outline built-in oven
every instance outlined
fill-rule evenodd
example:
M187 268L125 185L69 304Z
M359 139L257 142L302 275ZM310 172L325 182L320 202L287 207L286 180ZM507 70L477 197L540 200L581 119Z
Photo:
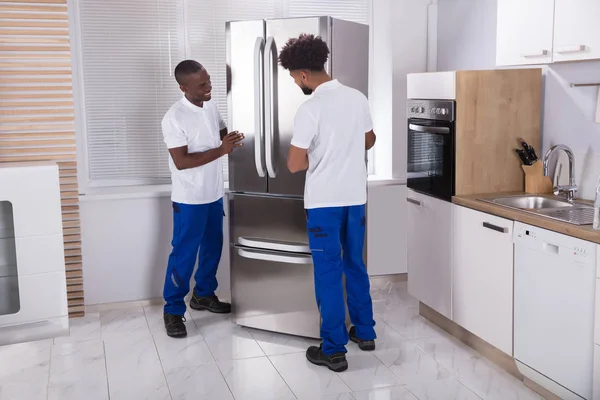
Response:
M409 99L407 103L408 128L407 163L407 186L415 191L444 200L451 201L455 191L455 102L450 100L421 100Z

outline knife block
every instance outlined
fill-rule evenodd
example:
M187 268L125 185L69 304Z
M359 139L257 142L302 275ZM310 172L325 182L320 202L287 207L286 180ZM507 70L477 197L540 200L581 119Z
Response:
M524 165L523 164L522 168L525 174L525 193L532 194L548 194L553 192L553 185L551 179L543 174L543 164L539 161L530 166Z

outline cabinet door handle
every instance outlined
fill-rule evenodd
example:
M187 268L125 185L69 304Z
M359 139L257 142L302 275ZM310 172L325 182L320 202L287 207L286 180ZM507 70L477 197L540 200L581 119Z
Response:
M508 233L508 228L498 226L491 224L487 222L483 222L483 227L489 229L502 233Z
M556 53L562 54L569 53L574 53L585 52L586 50L586 46L584 45L575 45L573 46L567 46L556 49Z
M523 54L522 57L527 58L533 58L544 57L549 55L549 51L547 50L542 50L538 53Z
M411 203L420 207L421 205L422 207L422 203L419 201L415 199L408 197L407 198L407 202Z

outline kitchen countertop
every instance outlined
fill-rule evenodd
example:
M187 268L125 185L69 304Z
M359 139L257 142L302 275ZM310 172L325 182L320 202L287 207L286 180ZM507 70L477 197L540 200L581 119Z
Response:
M546 229L559 233L595 243L600 244L600 232L593 229L591 225L580 226L574 225L525 212L481 201L477 199L491 199L504 196L511 196L524 195L527 193L521 193L514 192L510 193L502 193L478 195L458 196L453 196L452 203L486 213ZM556 198L555 196L549 195L538 195L543 197Z

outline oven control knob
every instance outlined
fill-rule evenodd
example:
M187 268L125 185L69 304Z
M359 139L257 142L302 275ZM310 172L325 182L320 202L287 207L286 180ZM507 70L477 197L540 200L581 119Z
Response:
M441 113L442 115L446 115L448 114L448 110L444 108L442 110L441 108Z
M417 112L420 113L424 113L425 111L426 110L422 107L418 107Z

